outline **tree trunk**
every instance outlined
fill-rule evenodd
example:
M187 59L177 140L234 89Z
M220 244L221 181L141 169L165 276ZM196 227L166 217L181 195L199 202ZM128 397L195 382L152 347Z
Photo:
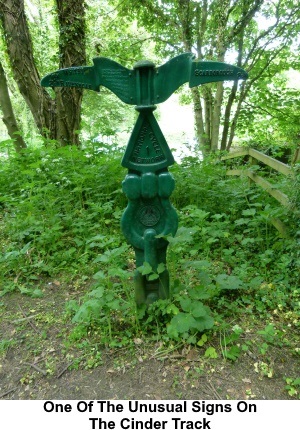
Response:
M0 103L3 115L3 122L5 123L9 135L13 141L16 152L19 152L27 147L26 144L21 135L17 124L10 98L6 77L1 62L0 64Z
M207 124L209 124L206 120L206 114L204 119L204 115L201 100L200 88L193 87L191 90L194 112L195 135L200 150L204 156L210 152L210 135L207 131ZM179 14L182 38L186 52L192 52L193 48L192 39L193 35L191 29L190 21L192 15L190 2L185 0L179 0L178 4L180 13ZM197 53L198 59L202 59L202 46L207 17L207 1L204 0L202 7L198 4L195 6L197 34Z
M199 90L198 88L191 88L192 98L193 100L194 114L195 132L197 141L199 145L199 149L202 151L203 155L207 154L210 150L209 140L209 136L205 132L203 117L203 112Z
M66 88L59 88L56 92L56 98L52 99L48 93L40 84L40 78L33 55L32 42L26 18L24 7L24 0L0 0L0 14L9 58L14 77L18 85L19 89L31 112L40 134L48 138L59 141L61 145L70 144L78 145L78 133L80 122L80 113L82 97L82 90ZM85 49L84 0L57 0L57 9L60 32L59 44L60 68L84 65L86 60L85 55Z
M0 0L0 14L5 36L6 44L11 67L20 92L29 108L39 131L44 135L46 129L49 129L51 138L54 138L51 117L51 112L54 110L50 108L52 101L49 95L40 85L40 77L33 58L32 43L26 19L24 8L24 0Z
M230 120L232 109L233 104L236 99L238 87L238 81L234 81L227 103L225 110L224 120L224 124L221 142L221 151L226 150L230 125ZM238 55L237 66L241 67L242 65L243 50L244 42L244 29L242 29L239 36L238 45ZM233 135L231 141L232 143ZM230 142L229 149L231 145Z
M230 124L230 119L231 111L234 100L235 100L238 86L238 82L236 81L235 81L232 87L225 110L224 119L224 124L221 142L221 147L219 148L223 151L226 150L226 145L227 143Z
M215 97L212 117L211 132L211 150L213 151L217 151L218 149L219 134L221 117L221 110L223 98L223 91L224 87L223 82L218 82L217 85L217 89Z
M242 103L246 97L247 92L242 90L241 93L237 106L236 110L231 123L229 136L226 148L227 151L229 151L233 142L234 136L235 136L235 132L239 116L242 105Z
M292 162L291 164L293 165L298 162L300 162L300 143L299 145L296 149L293 155Z
M72 0L56 0L59 26L59 46L60 68L66 68L76 66L81 66L86 64L85 40L85 18L84 1ZM57 138L64 146L70 142L79 146L79 137L78 133L80 126L80 122L81 118L80 113L83 94L83 90L72 88L56 88L57 114Z
M212 112L212 94L211 87L208 85L204 86L203 86L202 90L204 103L205 119L205 133L207 142L206 147L207 145L207 150L210 151L211 143L211 132Z

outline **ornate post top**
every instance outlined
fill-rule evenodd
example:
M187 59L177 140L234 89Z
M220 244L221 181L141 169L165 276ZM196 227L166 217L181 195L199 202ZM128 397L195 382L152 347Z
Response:
M182 85L187 82L192 87L211 82L246 79L249 75L241 68L224 63L209 61L197 61L192 53L184 53L173 58L160 67L156 67L154 63L148 60L143 60L136 63L131 70L112 60L103 57L93 58L94 66L73 67L59 70L45 76L41 81L41 85L45 87L67 87L89 89L99 92L101 86L108 88L125 103L142 107L154 108L155 105L165 101Z
M155 68L155 63L151 62L153 61L145 60L142 60L138 61L138 62L134 64L133 68L135 69L148 68Z

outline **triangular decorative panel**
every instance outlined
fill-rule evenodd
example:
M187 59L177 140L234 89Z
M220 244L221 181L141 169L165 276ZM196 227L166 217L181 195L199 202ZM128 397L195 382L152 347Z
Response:
M143 172L154 172L174 164L174 159L169 147L152 112L148 110L148 111L140 113L127 146L122 162L122 166L132 170Z

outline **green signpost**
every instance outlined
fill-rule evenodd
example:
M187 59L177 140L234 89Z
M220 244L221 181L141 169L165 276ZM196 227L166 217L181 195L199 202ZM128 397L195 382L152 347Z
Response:
M101 86L108 88L124 103L135 105L139 115L122 160L122 166L128 168L128 173L123 183L123 190L128 199L128 205L122 217L121 224L122 230L129 243L134 247L136 258L135 287L135 297L138 305L169 297L169 275L166 265L167 235L175 235L178 227L178 218L175 210L169 200L176 183L167 168L175 162L173 156L153 114L157 104L164 102L184 83L189 82L189 86L193 87L210 82L230 80L247 79L247 73L241 68L223 63L208 61L195 61L192 53L185 53L176 57L159 67L148 61L140 61L130 70L107 58L94 58L94 66L75 67L59 70L44 77L41 82L44 87L66 87L81 88L99 91Z

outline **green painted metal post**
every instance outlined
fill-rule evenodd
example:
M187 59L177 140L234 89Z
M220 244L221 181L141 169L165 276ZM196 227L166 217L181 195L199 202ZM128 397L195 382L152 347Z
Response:
M44 77L41 82L42 86L83 88L99 91L102 84L116 94L124 103L135 105L139 115L122 160L122 166L127 168L128 172L122 184L124 192L128 199L128 205L121 219L121 228L127 240L134 248L136 257L136 267L139 268L146 263L150 273L146 274L137 269L134 276L136 301L138 305L151 303L158 299L169 297L169 275L166 265L167 241L163 238L168 235L175 235L178 227L178 218L175 210L169 200L176 183L167 168L174 163L174 158L153 114L157 104L166 101L176 89L187 81L191 87L210 82L244 79L248 77L247 73L241 68L223 63L207 61L195 61L192 53L185 53L174 58L158 68L148 60L140 61L130 70L107 58L94 58L94 66L75 67L59 70Z
M176 183L166 167L175 163L172 154L153 114L156 107L153 103L154 97L154 87L155 65L149 61L140 61L133 67L136 72L136 86L137 104L136 109L139 115L124 155L121 165L128 168L128 174L123 182L123 190L127 196L129 202L121 221L122 230L129 243L134 247L136 258L136 266L140 267L146 262L151 267L153 272L157 272L159 265L161 269L158 278L151 280L149 275L144 275L137 269L134 277L135 283L135 297L138 305L144 303L149 304L160 298L163 299L169 297L169 276L166 266L166 254L168 242L164 239L155 237L161 235L176 234L178 223L176 211L170 203L169 198Z

